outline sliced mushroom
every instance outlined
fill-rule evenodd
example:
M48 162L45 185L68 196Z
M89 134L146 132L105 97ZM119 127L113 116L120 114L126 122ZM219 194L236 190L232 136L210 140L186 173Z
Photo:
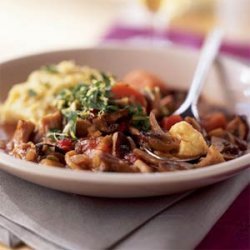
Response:
M203 132L201 126L196 119L193 118L189 116L186 116L184 120L190 124L190 126L191 124L193 128L200 132Z
M163 152L178 151L180 143L180 141L176 138L171 136L168 132L164 132L159 125L156 119L154 112L152 111L150 114L150 122L152 130L152 131L149 132L141 136L142 139L144 143L145 143L153 150L159 151Z
M105 171L118 172L138 172L138 169L134 168L134 167L129 165L126 161L119 159L118 158L113 156L110 154L101 153L99 156L102 164L99 165L103 168L103 164L106 166L104 167Z
M227 124L226 130L234 135L239 138L243 140L247 140L249 131L249 127L247 122L245 116L237 116Z
M113 155L121 159L123 159L125 155L129 153L131 150L131 146L130 142L125 135L121 132L115 132L112 137L112 155Z
M157 164L161 161L157 159L156 158L151 156L147 153L146 152L141 150L137 148L136 147L133 151L133 153L137 158L141 159L146 162L152 164L159 165Z
M98 117L94 119L93 118L93 123L97 129L104 133L111 134L109 133L114 133L118 128L119 125L117 123L113 123L109 124L105 118L105 116L101 116L99 117Z
M107 113L103 115L104 119L109 123L113 123L118 121L119 119L127 117L129 114L129 113L128 109L122 109L120 110L119 110L115 112L111 113Z
M211 145L208 150L206 157L202 158L200 162L197 165L196 163L196 167L203 167L215 164L220 163L225 161L223 156L219 151L214 145Z
M76 135L79 139L80 138L87 136L88 132L88 130L91 125L90 121L82 119L79 119L78 117L76 124Z
M35 145L37 154L39 156L43 156L47 154L47 152L51 152L51 149L54 153L55 152L59 153L64 154L64 151L59 147L54 144L47 143L43 142L39 143L38 143Z
M179 148L180 142L178 139L171 136L167 134L161 134L150 132L141 136L142 140L142 145L145 144L153 151L157 151L165 153L173 152L177 152Z
M223 138L215 137L216 136L211 137L211 143L223 156L225 160L228 160L233 159L240 156L241 155L243 151L247 150L247 143L244 141L232 135L230 135L234 138L230 141Z
M149 119L152 131L157 133L160 134L165 134L165 133L162 129L158 123L156 118L155 115L155 110L154 110L150 112Z

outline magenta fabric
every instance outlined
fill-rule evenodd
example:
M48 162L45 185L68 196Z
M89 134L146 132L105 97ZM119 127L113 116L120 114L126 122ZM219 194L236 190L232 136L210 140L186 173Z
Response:
M224 250L228 249L237 250L250 250L250 186L248 186L240 195L231 206L219 220L199 245L196 250L204 250L208 249L219 250ZM174 43L195 48L199 48L202 44L203 38L201 35L188 33L175 30L171 30L158 36L162 39L167 39ZM144 37L151 36L151 31L146 29L131 28L118 25L112 28L106 35L103 40L107 42L110 40L119 40L123 41L132 38L136 36L140 36ZM227 42L224 42L221 49L221 52L250 62L250 44L235 44Z
M235 201L215 225L199 245L196 250L215 249L250 250L250 184L239 196Z
M204 37L199 34L190 33L178 30L170 30L163 33L155 35L161 39L167 39L176 44L179 44L184 46L188 46L196 48L199 48L202 43ZM108 41L110 39L125 40L137 36L147 37L152 35L152 31L149 29L145 29L126 27L117 25L112 28L106 35L104 38L104 41ZM238 57L242 59L250 61L250 41L247 43L241 44L230 42L225 41L222 46L221 52L233 56Z

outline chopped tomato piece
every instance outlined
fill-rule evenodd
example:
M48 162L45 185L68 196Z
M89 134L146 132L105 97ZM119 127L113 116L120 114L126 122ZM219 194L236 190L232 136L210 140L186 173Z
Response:
M205 116L202 120L202 125L205 129L208 132L213 130L219 128L225 129L227 124L227 121L224 114L219 112Z
M141 91L146 87L153 89L155 87L159 87L159 88L163 94L166 94L168 91L168 89L165 83L155 75L146 71L142 70L135 70L133 71L132 71L125 76L123 80L131 86Z
M140 104L145 107L147 104L145 97L139 92L135 89L127 84L122 83L118 83L112 87L112 92L114 96L114 98L118 99L122 98L127 97L131 98L134 102Z
M68 138L66 138L61 140L60 139L57 143L57 146L66 152L67 152L73 149L74 148L74 144L72 140Z
M162 126L164 130L168 130L175 124L182 121L184 119L179 115L172 115L168 117L164 117L162 121Z

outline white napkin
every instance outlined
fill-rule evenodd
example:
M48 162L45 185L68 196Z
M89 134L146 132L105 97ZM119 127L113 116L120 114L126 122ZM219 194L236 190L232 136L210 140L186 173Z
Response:
M196 246L249 182L249 170L245 170L237 176L212 186L204 188L182 199L191 193L161 197L137 199L112 199L92 198L58 192L29 183L0 171L0 226L19 238L35 249L107 249L191 249Z

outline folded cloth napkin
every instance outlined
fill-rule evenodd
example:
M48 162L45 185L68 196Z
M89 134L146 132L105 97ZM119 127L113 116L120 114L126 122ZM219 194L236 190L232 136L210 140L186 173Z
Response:
M245 170L238 175L228 180L192 193L188 192L182 194L160 197L136 199L115 199L93 198L59 192L32 184L0 171L0 239L6 243L12 244L17 242L14 235L35 249L107 249L191 249L199 243L212 226L249 182L249 170Z

